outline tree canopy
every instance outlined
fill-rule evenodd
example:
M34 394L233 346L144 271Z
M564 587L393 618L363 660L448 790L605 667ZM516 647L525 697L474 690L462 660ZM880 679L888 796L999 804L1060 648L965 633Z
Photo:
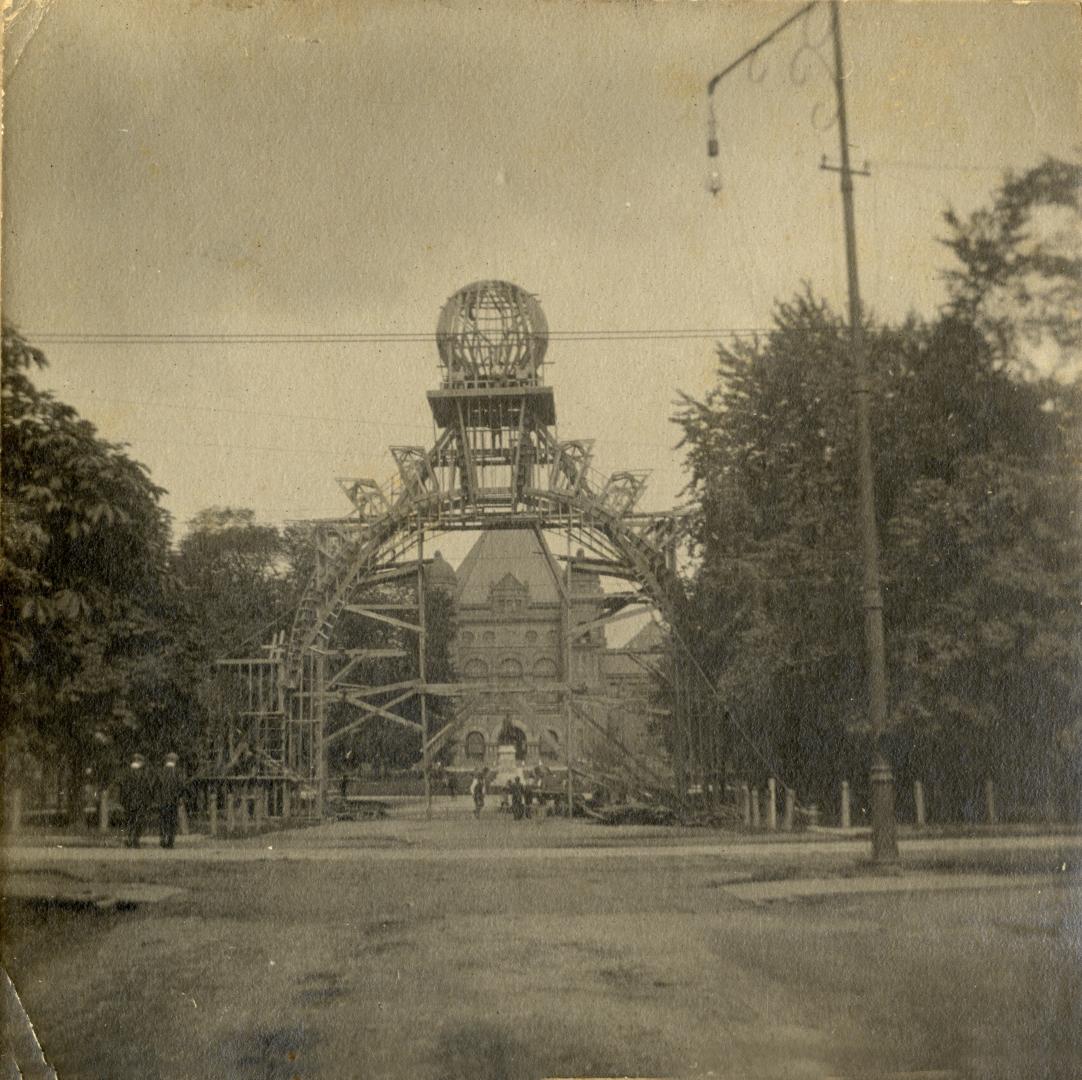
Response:
M1036 806L1078 789L1082 557L1077 524L1080 490L1076 461L1080 387L1004 360L1017 325L986 317L989 291L1051 266L1033 243L1026 261L1017 252L1027 197L1042 198L1061 171L1046 164L1020 180L1008 179L989 211L964 224L951 216L962 266L950 275L951 301L936 319L865 325L874 403L874 450L891 694L890 741L899 777L932 783L946 810L963 812L986 774L998 778L1017 805ZM676 418L683 431L697 517L697 556L688 639L721 695L758 741L753 754L735 740L732 755L747 773L771 759L806 796L826 800L844 775L855 781L866 771L865 679L851 376L843 320L808 289L776 308L774 329L760 340L719 348L717 383L701 401L683 397ZM999 262L975 234L994 231L988 219L1010 218ZM1038 307L1044 322L1051 290Z
M147 662L169 639L163 623L169 605L168 584L169 518L158 503L162 492L122 446L105 441L75 410L36 388L31 374L46 365L45 357L10 326L3 327L2 417L4 518L0 583L5 601L0 622L0 644L4 673L1 701L7 749L27 748L63 759L74 777L88 768L107 771L117 754L141 738L160 736L174 717L146 713Z

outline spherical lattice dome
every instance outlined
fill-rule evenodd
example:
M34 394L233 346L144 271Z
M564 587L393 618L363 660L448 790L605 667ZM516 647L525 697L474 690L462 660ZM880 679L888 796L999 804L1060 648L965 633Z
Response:
M548 334L546 320L537 299L514 284L502 281L484 281L467 285L452 296L441 310L437 327L437 344L447 383L479 386L535 382L547 347Z

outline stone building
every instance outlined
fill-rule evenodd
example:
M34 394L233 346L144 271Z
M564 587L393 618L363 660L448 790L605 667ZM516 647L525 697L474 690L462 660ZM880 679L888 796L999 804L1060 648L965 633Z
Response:
M433 561L428 581L453 591L456 599L456 636L451 650L460 681L478 684L478 693L464 701L465 716L454 745L450 767L459 770L496 767L500 746L514 745L517 764L529 768L544 764L560 772L565 768L568 719L561 694L563 623L560 582L564 569L531 529L508 529L482 532L456 572L442 559ZM578 707L590 714L593 724L573 712L571 724L572 758L580 766L589 761L602 729L618 728L629 740L642 744L650 679L643 667L633 662L625 650L608 649L604 627L595 627L571 646L570 680ZM601 616L604 593L598 572L574 568L570 581L571 625L580 625Z

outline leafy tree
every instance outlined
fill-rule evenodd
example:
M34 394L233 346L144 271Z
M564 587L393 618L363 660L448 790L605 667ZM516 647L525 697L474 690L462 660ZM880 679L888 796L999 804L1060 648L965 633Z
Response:
M208 663L228 655L242 655L245 646L257 649L276 626L288 626L304 583L294 561L300 553L300 542L295 532L289 538L275 526L257 524L253 510L213 507L196 513L172 558L172 568L191 623L191 632Z
M1008 173L989 204L964 218L951 208L943 216L950 232L942 241L961 264L946 271L951 313L978 327L994 346L998 359L1031 371L1035 369L1073 377L1078 375L1082 334L1082 164L1051 157L1020 175Z
M1078 394L1013 375L982 330L953 310L931 325L912 319L898 327L867 326L875 408L876 499L881 530L895 763L901 778L932 778L952 811L961 810L982 776L994 769L1022 803L1050 794L1077 768L1080 550L1073 518L1080 489L1069 458L1068 433ZM777 309L775 329L762 340L719 350L718 385L700 402L685 397L676 419L683 428L693 491L700 506L697 541L701 561L685 636L739 719L759 740L752 752L734 742L733 755L749 775L773 763L806 797L827 798L841 776L860 777L865 770L864 670L849 364L842 321L808 291Z
M3 327L2 423L4 527L0 582L5 602L0 620L0 653L5 671L0 696L7 749L26 750L61 763L68 773L68 790L74 814L87 768L107 776L120 754L154 734L152 728L169 720L144 711L132 689L132 677L163 640L162 620L166 606L169 521L158 500L162 492L121 446L105 441L75 410L34 387L31 372L46 365L45 357L10 327Z

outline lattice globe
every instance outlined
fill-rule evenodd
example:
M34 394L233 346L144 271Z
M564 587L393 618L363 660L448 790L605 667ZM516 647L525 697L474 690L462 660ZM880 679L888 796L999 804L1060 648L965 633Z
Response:
M447 385L483 386L535 383L547 348L548 333L546 320L537 299L514 284L503 281L482 281L465 286L453 295L442 308L437 325L437 343Z

